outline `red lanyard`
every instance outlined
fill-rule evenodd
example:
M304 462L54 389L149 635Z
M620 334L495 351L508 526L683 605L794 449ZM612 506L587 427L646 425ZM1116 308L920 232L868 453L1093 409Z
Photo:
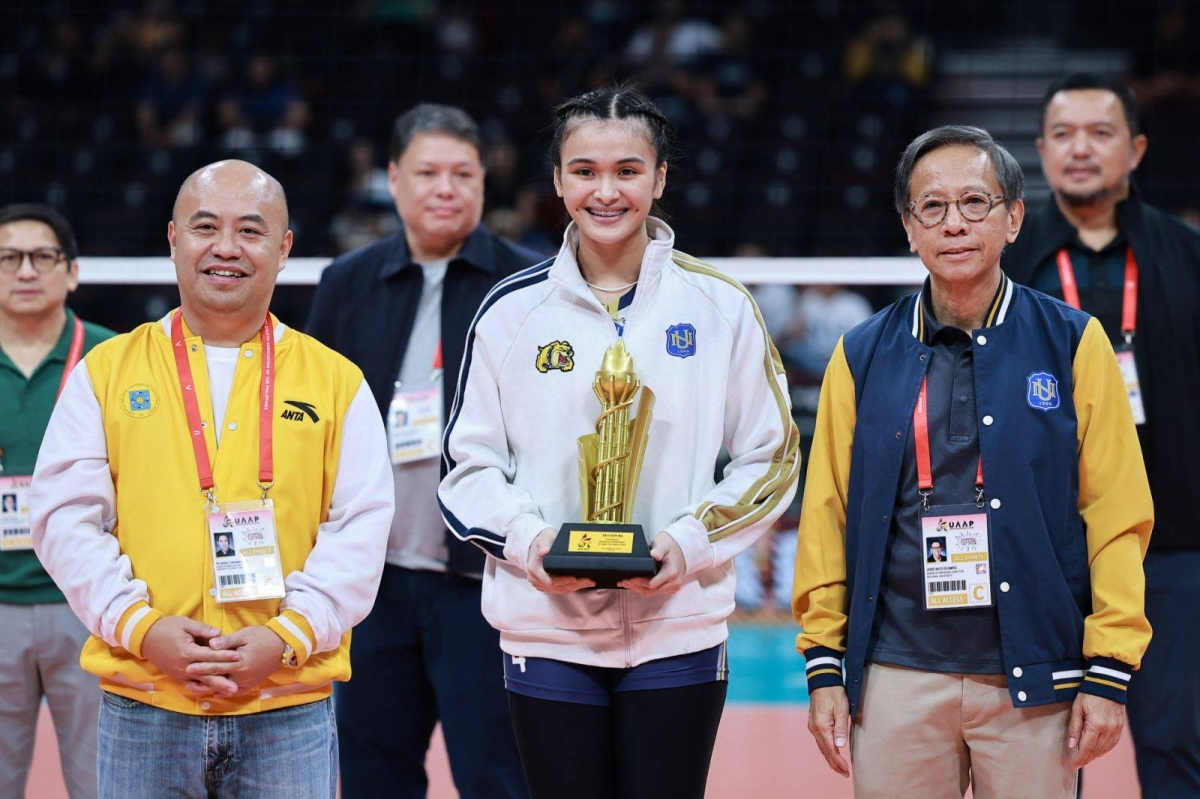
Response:
M913 415L914 433L919 492L922 497L923 506L928 508L928 497L932 493L933 485L928 419L927 376L923 378L920 391ZM983 479L982 458L980 454L976 477L976 486L979 492L978 501L982 500Z
M175 311L171 324L172 341L189 429L191 433L201 488L212 503L214 482L211 465L204 436L198 401L195 395L194 382L183 335L181 311ZM274 334L272 320L268 313L260 332L263 353L260 384L260 410L259 483L264 499L273 482L273 414L274 365L273 358Z
M442 342L440 338L437 343L433 365L433 373L435 374L439 372L443 369L443 361Z
M81 359L84 345L85 329L83 324L78 317L75 317L72 341L66 359L65 365L56 396L60 397L71 372Z
M1138 290L1138 266L1132 249L1127 247L1124 279L1121 328L1127 341L1131 341L1136 329L1137 298ZM1067 249L1063 248L1058 251L1056 258L1059 276L1065 302L1078 310L1082 307L1072 264Z

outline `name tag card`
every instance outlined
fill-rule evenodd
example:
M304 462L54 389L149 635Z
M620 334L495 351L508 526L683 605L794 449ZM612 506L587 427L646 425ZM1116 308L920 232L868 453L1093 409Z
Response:
M933 611L951 609L989 607L993 605L989 543L989 515L987 509L970 504L964 505L933 506L919 515L923 555L924 608Z
M219 503L208 515L214 577L213 594L219 603L282 598L285 593L272 501L268 499L236 503Z
M388 419L388 437L390 454L393 466L440 456L443 430L443 391L439 380L436 385L430 385L410 391L396 390L389 408Z
M1129 345L1121 345L1116 348L1115 352L1126 388L1136 426L1144 424L1146 420L1143 400L1134 352Z
M28 502L28 492L31 481L31 476L0 477L0 552L32 550Z

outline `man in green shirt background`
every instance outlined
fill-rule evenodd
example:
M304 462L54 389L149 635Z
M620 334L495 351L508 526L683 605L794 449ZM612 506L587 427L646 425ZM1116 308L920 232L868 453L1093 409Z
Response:
M27 495L40 444L66 373L95 345L115 334L101 327L81 322L65 305L68 294L78 286L77 244L69 223L57 211L41 205L23 204L0 207L0 630L4 630L4 645L0 647L0 797L23 796L33 751L37 721L43 696L47 700L56 730L66 786L72 799L96 796L96 736L99 695L94 676L85 674L78 664L81 648L88 635L31 549Z

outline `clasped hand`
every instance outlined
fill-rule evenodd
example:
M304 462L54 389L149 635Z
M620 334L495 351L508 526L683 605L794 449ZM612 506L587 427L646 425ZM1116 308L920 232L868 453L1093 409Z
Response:
M280 667L285 644L277 634L265 626L249 626L226 635L218 629L186 617L172 616L162 618L151 626L143 640L142 655L171 678L183 682L192 693L228 698L258 685Z

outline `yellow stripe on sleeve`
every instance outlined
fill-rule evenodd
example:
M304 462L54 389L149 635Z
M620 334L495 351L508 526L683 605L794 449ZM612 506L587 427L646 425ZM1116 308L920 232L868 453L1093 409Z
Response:
M295 611L289 609L267 622L266 626L282 638L294 650L300 666L313 654L315 637L309 624L303 616Z
M142 658L141 648L145 637L148 631L153 624L163 617L162 613L152 609L145 601L139 601L132 605L123 612L115 628L117 639L128 652L138 658Z
M766 345L763 365L784 430L783 440L773 455L770 465L765 474L751 485L739 500L731 505L720 505L705 503L697 510L696 516L705 526L712 541L719 540L751 525L772 512L786 493L785 489L798 477L800 461L799 446L799 432L791 416L788 400L776 377L785 373L781 359L770 337L760 312L747 289L735 280L686 254L675 252L672 259L678 266L686 271L714 278L738 289L750 303Z
M803 630L797 638L797 648L801 653L815 645L845 652L848 615L845 540L851 454L857 413L855 384L845 353L843 340L839 339L823 379L798 532L793 593L793 613Z
M1090 571L1093 612L1085 620L1082 656L1086 658L1109 657L1137 667L1150 640L1151 630L1144 611L1145 580L1142 565L1153 525L1153 507L1142 455L1125 385L1109 339L1094 317L1087 322L1072 365L1073 395L1077 419L1079 487L1078 507L1084 523Z

